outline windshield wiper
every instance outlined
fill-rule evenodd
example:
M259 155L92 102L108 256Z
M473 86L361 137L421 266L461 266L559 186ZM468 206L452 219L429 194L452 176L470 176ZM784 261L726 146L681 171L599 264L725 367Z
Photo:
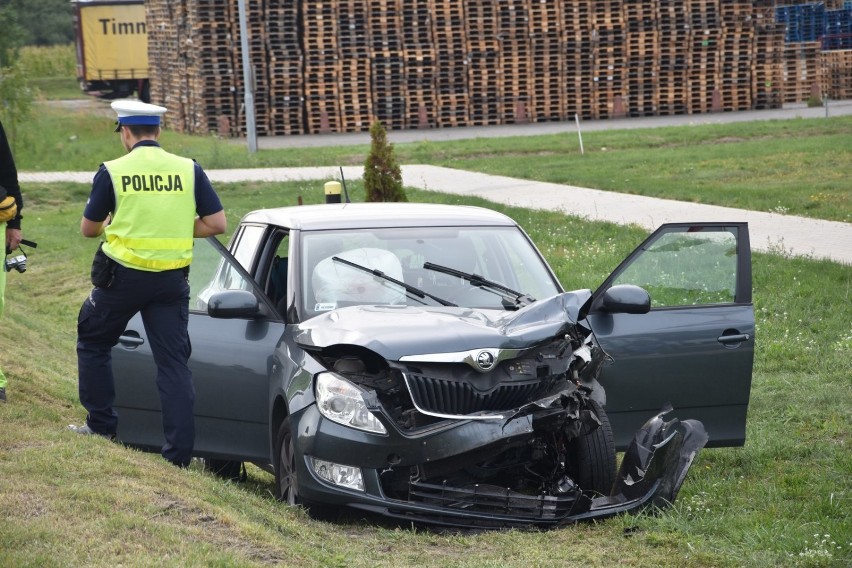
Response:
M502 284L487 279L480 275L467 273L451 268L429 262L424 262L423 269L432 270L461 278L469 282L473 286L501 296L505 307L517 309L535 302L535 299L527 294L516 291Z
M411 294L420 298L428 297L444 306L458 307L453 303L428 293L418 288L405 283L394 278L377 269L372 269L333 255L332 261L339 262L352 267L363 271L388 281L401 287Z

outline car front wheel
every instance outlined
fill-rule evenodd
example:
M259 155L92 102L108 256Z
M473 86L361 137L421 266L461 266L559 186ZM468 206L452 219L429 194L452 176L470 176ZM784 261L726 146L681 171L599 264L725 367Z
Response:
M298 490L298 481L296 467L295 447L289 417L282 422L279 429L277 439L277 451L275 471L276 485L276 498L293 506L302 504Z
M611 491L616 478L616 455L613 434L609 419L603 407L594 400L589 399L589 404L599 419L600 425L591 431L572 440L571 445L572 465L571 472L574 476L574 480L582 490L594 492L603 495L609 495Z

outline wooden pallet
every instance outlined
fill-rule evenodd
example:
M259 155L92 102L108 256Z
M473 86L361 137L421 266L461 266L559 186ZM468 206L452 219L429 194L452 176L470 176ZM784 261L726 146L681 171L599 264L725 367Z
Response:
M392 128L430 128L513 122L617 117L777 107L783 101L808 96L815 78L822 84L842 84L846 60L817 66L818 51L795 52L783 46L783 32L774 21L774 2L734 0L581 0L577 1L523 0L428 0L420 3L401 0L268 0L247 4L249 59L256 82L256 111L259 133L292 133L346 130L362 131L379 115ZM244 133L242 53L237 20L237 0L147 0L152 97L170 107L168 121L178 130Z
M823 94L831 99L852 99L852 63L852 50L833 50L820 53L818 63Z
M799 43L786 45L783 52L783 60L782 73L784 85L784 103L795 103L807 101L811 94L815 85L819 85L820 78L819 73L818 59L820 51L820 42L803 42Z

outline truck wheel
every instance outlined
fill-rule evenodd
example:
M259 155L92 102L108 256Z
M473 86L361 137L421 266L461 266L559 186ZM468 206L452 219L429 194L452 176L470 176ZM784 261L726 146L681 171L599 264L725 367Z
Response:
M570 449L572 466L570 472L578 486L585 491L590 491L604 495L610 495L616 476L616 455L613 435L610 421L603 407L595 401L590 399L589 404L600 420L600 426L588 433L572 440Z
M302 504L298 491L298 483L294 443L289 418L284 419L278 431L276 448L275 475L276 484L275 493L276 498L293 506Z
M141 102L147 103L151 103L150 88L150 84L149 80L144 80L140 82L140 86L138 91L138 95Z

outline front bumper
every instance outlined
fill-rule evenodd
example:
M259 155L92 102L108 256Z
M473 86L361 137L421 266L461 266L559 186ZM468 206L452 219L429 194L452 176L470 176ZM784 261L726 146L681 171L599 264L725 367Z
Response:
M558 495L531 495L489 485L468 485L460 487L409 480L405 499L393 498L384 491L381 476L392 469L427 465L470 452L496 451L513 444L523 444L533 436L533 416L528 414L501 421L468 421L451 423L413 436L404 436L395 430L386 437L368 434L325 420L313 405L291 417L296 441L299 494L306 502L350 507L408 521L447 526L491 528L518 527L545 527L607 517L652 506L665 506L673 501L694 458L707 441L707 435L701 422L662 419L672 408L663 409L637 432L624 458L610 496L593 496L570 487ZM311 470L311 457L361 468L365 490L361 492L336 486L321 479Z

